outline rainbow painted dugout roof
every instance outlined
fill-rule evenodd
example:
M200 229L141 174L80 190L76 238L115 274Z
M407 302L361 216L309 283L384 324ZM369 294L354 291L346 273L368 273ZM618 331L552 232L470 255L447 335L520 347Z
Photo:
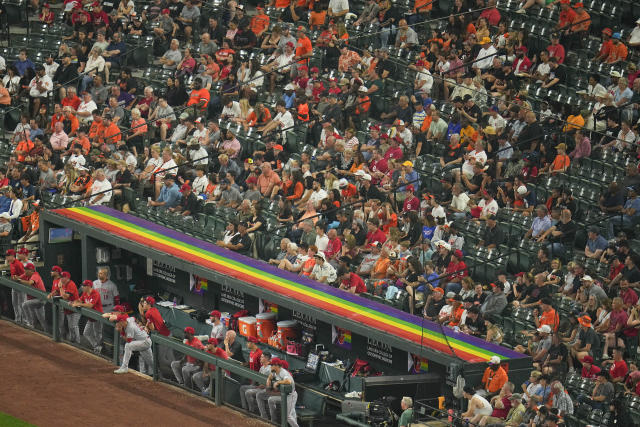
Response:
M470 363L487 362L494 354L503 359L520 359L528 356L465 334L456 332L397 309L279 269L264 262L245 256L154 223L107 207L96 206L55 210L54 213L189 262L317 308L368 326L448 355L453 355L442 334L443 328L456 355Z

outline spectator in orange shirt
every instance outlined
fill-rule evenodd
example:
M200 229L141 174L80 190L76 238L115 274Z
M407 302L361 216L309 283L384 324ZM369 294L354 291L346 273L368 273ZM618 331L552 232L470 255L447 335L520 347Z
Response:
M190 94L190 97L187 103L187 106L194 106L200 110L200 112L206 111L208 104L210 100L210 92L206 89L202 87L202 80L199 78L195 78L193 82L193 89Z
M388 268L391 262L390 258L390 254L386 248L382 248L379 259L375 263L371 271L370 276L371 279L382 279L386 278ZM395 256L395 252L391 254Z
M247 122L250 127L259 126L263 126L270 122L272 118L269 109L265 107L263 103L257 103L255 109L248 115Z
M559 318L558 314L554 308L552 307L550 298L543 298L540 303L540 309L542 312L539 318L533 318L537 329L544 325L548 325L555 334L559 326ZM537 311L537 309L534 309L534 315Z
M103 122L102 133L98 137L99 143L109 145L111 149L115 149L116 144L122 139L122 135L120 130L118 126L112 121L112 116L109 114L105 114L103 118Z
M61 120L63 124L64 130L70 138L75 136L79 127L79 121L73 112L74 110L70 107L63 107L63 116ZM55 125L53 129L55 131Z
M557 154L553 162L548 164L541 170L539 174L549 173L550 174L562 173L566 171L570 165L570 158L566 155L566 151L567 147L565 143L561 143L556 146Z
M144 138L146 136L148 129L145 119L141 117L140 111L136 108L131 109L131 125L130 134L126 137L127 145L131 147L133 152L134 156L138 157L138 154L143 152Z
M315 2L313 8L313 9L310 13L309 17L309 21L310 29L313 30L321 28L324 24L326 19L327 11L323 9L321 4L319 2Z
M608 56L605 61L606 63L610 64L614 64L626 60L628 53L627 47L621 42L621 33L614 33L612 36L612 45Z
M558 23L556 25L555 30L562 31L565 35L569 33L570 28L570 24L574 23L576 18L576 13L571 7L571 0L560 0L560 11Z
M564 44L568 50L582 46L582 40L588 38L588 33L591 23L591 19L582 2L578 2L572 6L575 10L576 14L573 24L569 27L569 32L565 38Z
M481 383L484 389L489 395L493 395L499 392L502 387L508 380L508 376L506 372L502 367L500 363L500 358L497 356L492 356L489 362L489 367L485 371Z
M602 44L600 49L598 53L593 59L595 61L603 61L608 58L613 44L611 37L613 33L611 29L605 27L602 31Z
M256 7L257 14L251 19L250 25L251 31L253 31L257 38L260 39L269 26L270 21L270 17L264 13L264 8L261 4Z
M11 104L11 97L8 91L4 85L2 81L0 81L0 106L10 106Z
M18 162L24 162L26 157L34 147L34 144L30 138L29 131L25 129L22 134L23 138L19 141L14 151L17 156Z
M313 53L312 50L312 44L309 38L306 34L306 29L300 25L297 29L297 40L295 52L295 59L298 60L298 64L301 65L307 64L307 59L311 57Z
M270 0L267 6L275 6L275 8L280 9L288 8L291 4L291 0Z

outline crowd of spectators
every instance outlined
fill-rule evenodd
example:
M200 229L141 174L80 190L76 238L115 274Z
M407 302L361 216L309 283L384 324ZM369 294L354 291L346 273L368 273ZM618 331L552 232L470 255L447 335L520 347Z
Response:
M636 360L640 275L636 241L640 219L639 78L640 19L619 21L617 28L596 28L584 3L525 1L515 11L490 0L455 0L447 14L420 0L405 9L386 0L275 1L251 6L234 0L212 7L198 0L107 3L67 0L62 8L33 0L32 20L68 28L56 51L33 60L31 46L20 50L16 58L0 58L0 102L6 112L17 106L22 112L9 141L10 156L0 176L0 239L36 249L39 213L55 196L89 205L107 205L132 213L144 208L205 222L206 213L231 209L237 218L217 234L216 244L349 292L376 298L433 321L531 355L536 370L523 386L505 381L483 390L464 389L472 404L465 414L475 423L516 425L565 417L579 403L607 411L617 391L639 394ZM550 31L548 44L534 43L525 31L513 28L511 16L531 13L539 7L559 10L545 21ZM530 265L508 262L480 279L476 271L484 253L509 255L517 247L538 249ZM575 92L568 64L587 51L592 66L585 89ZM592 395L569 396L564 380L576 372L597 382ZM505 317L525 318L530 329L506 330ZM517 233L504 228L507 218L520 218L526 226ZM594 187L599 193L585 204L585 193L569 183ZM149 54L149 64L133 60L141 49ZM167 80L160 85L146 78L153 72ZM260 243L266 234L273 250Z

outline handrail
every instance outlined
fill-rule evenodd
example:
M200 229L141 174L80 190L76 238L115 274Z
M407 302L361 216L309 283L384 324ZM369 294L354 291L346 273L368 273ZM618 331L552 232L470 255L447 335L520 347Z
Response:
M151 332L151 337L153 348L153 353L157 354L157 347L161 345L215 366L215 402L218 406L222 405L223 370L229 371L230 373L235 374L259 384L265 385L268 377L243 366L238 362L227 360L214 356L209 353L184 344L180 341L174 338L168 338L156 332ZM281 393L281 426L286 427L288 410L287 405L287 395L293 391L292 385L283 385L278 387ZM158 381L159 377L157 358L154 358L154 380ZM209 392L213 393L214 389L212 387Z
M152 343L154 356L153 371L153 381L159 381L159 369L158 346L164 346L179 352L215 366L215 405L223 405L223 371L228 371L241 377L262 385L266 384L268 377L241 365L239 362L221 359L206 352L186 345L174 338L167 338L155 332L151 332L150 336ZM60 298L48 299L49 293L17 282L2 274L0 278L0 286L4 286L29 295L51 305L52 309L52 340L59 342L61 338L59 333L58 314L59 310L69 310L115 329L115 324L96 311L88 308L74 307L68 302ZM293 391L292 385L282 385L278 388L281 394L281 427L287 427L287 395ZM113 364L118 366L120 341L119 333L114 332Z
M0 285L8 287L27 294L52 305L52 338L57 342L61 341L58 322L58 314L59 310L67 310L75 312L93 320L109 326L115 328L114 324L104 317L97 311L85 308L71 306L68 302L60 298L48 299L49 292L39 290L12 280L6 276L0 276ZM119 361L119 347L120 341L117 333L114 333L113 363L117 365Z

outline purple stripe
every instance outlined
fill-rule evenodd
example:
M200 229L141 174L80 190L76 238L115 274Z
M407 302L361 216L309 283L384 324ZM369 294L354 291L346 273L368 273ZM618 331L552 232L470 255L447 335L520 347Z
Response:
M366 307L394 318L410 323L438 334L445 333L447 337L454 338L475 347L513 359L527 357L522 354L463 333L459 333L447 327L442 328L436 323L426 319L421 325L422 318L403 311L341 290L328 285L311 280L277 268L269 264L218 246L132 215L123 213L105 206L94 206L90 209L146 229L193 246L284 279L298 283L323 293L334 296L361 306Z

